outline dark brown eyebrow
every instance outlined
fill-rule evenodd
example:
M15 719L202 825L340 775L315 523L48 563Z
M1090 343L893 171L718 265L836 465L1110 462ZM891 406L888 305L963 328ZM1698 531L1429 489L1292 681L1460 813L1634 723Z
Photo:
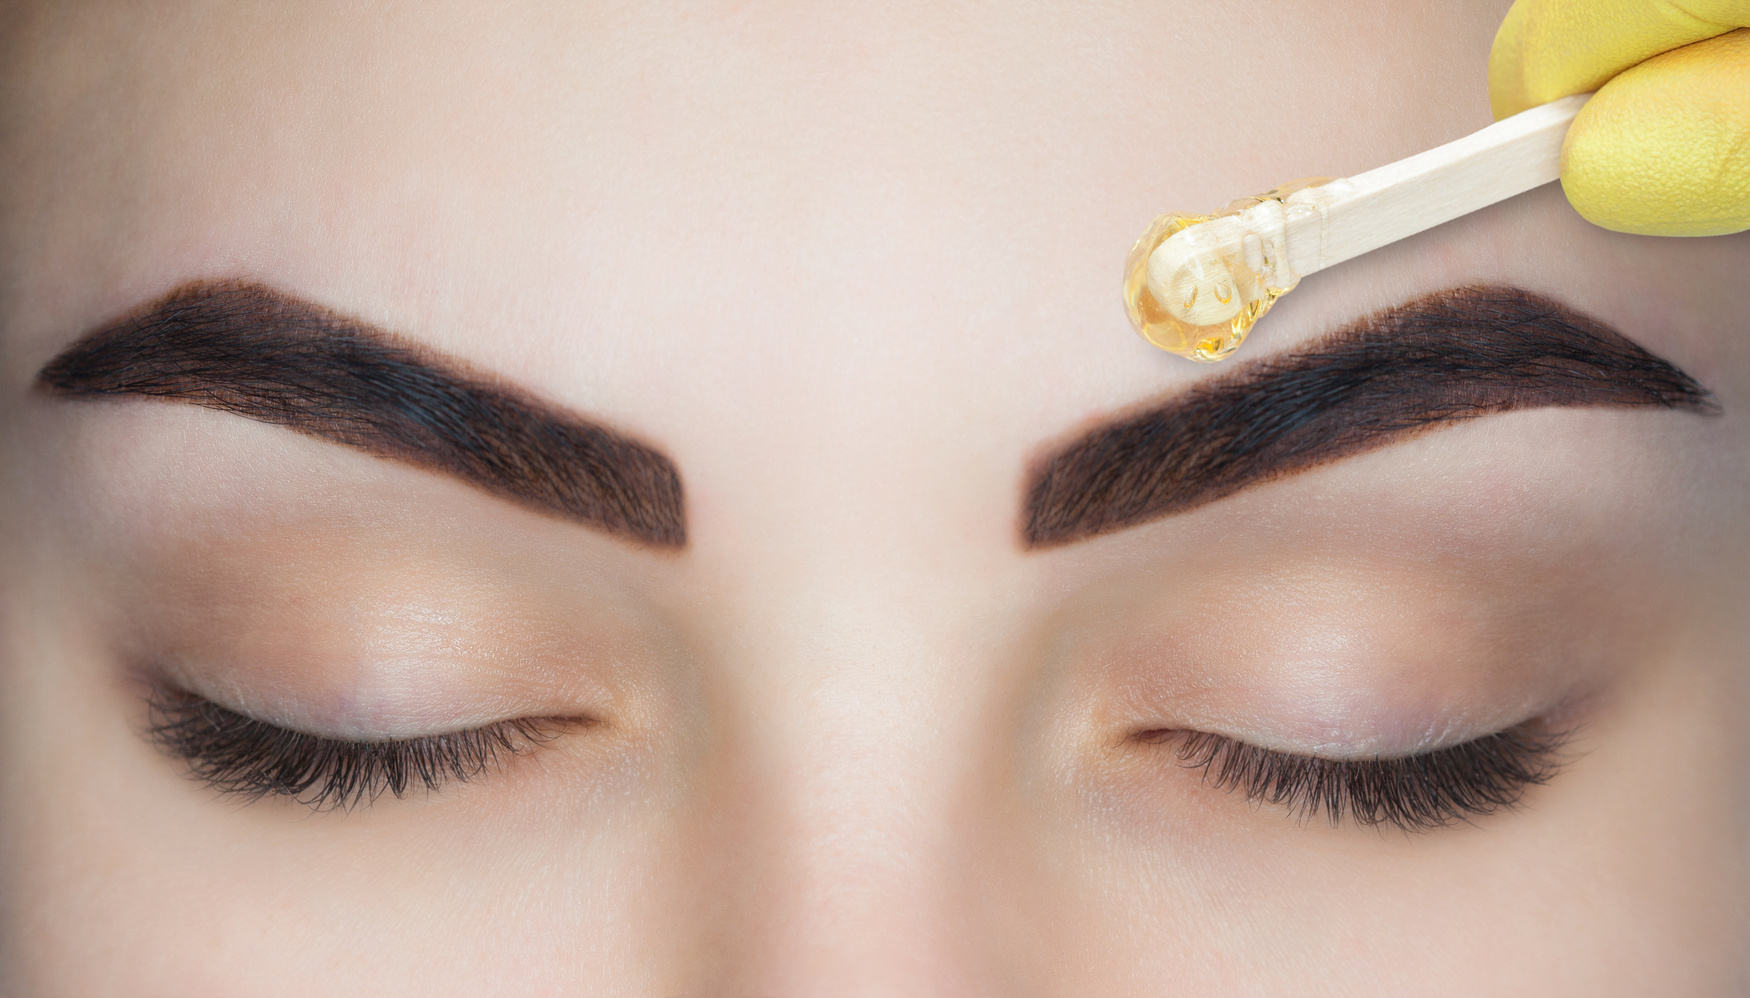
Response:
M1038 460L1026 485L1022 529L1024 545L1036 548L1066 544L1199 507L1250 486L1374 448L1435 427L1504 411L1555 406L1650 406L1717 414L1715 398L1692 378L1606 326L1545 297L1507 286L1471 286L1440 292L1373 315L1304 349L1254 362L1230 375L1197 384L1168 402L1100 426Z
M51 361L37 376L42 388L71 395L135 395L178 400L242 415L460 478L504 498L653 546L679 549L686 541L682 486L676 466L660 452L621 433L567 413L419 345L255 283L227 281L190 284L86 336Z

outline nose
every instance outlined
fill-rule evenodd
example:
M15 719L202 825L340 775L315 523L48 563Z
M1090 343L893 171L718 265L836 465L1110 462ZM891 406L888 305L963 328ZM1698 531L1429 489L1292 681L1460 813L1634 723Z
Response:
M943 635L932 634L926 607L895 605L877 593L797 594L782 616L811 624L761 641L727 712L734 720L712 794L718 834L710 843L713 888L716 994L926 998L992 994L981 977L980 935L969 907L967 794L978 763L975 696L966 695L966 668L955 669ZM909 621L900 634L890 624Z

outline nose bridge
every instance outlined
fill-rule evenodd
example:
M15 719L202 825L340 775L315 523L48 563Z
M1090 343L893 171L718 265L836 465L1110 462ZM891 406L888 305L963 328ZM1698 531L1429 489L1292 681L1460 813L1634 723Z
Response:
M699 484L692 580L710 594L700 652L713 689L713 737L721 747L710 804L724 834L707 843L715 873L712 951L730 980L711 994L920 996L982 994L965 888L969 777L993 752L987 720L993 679L981 629L966 622L1005 604L999 599L1007 549L1009 469L1000 457L968 452L938 425L943 414L914 400L958 397L944 383L950 350L870 334L852 366L822 347L800 344L774 376L744 385L746 404L722 420L718 446L693 452L688 465ZM890 308L860 322L909 329ZM776 415L795 410L819 414L805 423ZM817 400L811 405L772 406L778 397Z
M956 811L969 758L968 731L977 724L951 660L951 630L912 593L844 582L859 575L841 570L796 580L782 594L768 588L735 674L733 749L721 800L737 832L718 841L716 858L732 898L720 918L726 968L746 993L765 995L959 995L977 993L962 914Z

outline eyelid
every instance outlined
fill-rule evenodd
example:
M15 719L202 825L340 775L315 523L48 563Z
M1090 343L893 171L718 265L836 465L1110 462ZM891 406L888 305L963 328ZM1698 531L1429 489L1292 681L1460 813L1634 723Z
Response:
M352 741L322 737L270 724L181 691L154 690L149 698L147 736L164 752L187 763L192 776L226 796L250 802L269 797L290 797L317 811L346 810L373 803L386 790L399 799L421 784L428 793L436 792L452 781L466 783L501 768L510 758L525 755L548 743L569 727L593 723L587 720L554 718L512 718L468 730L410 738Z
M1527 789L1551 781L1567 762L1562 751L1573 732L1552 730L1535 721L1454 745L1410 756L1336 759L1266 749L1219 734L1173 729L1140 732L1134 739L1145 744L1172 744L1180 766L1201 771L1203 783L1224 791L1243 791L1248 801L1281 806L1302 820L1322 813L1334 827L1348 818L1363 826L1393 825L1406 831L1428 831L1519 807Z

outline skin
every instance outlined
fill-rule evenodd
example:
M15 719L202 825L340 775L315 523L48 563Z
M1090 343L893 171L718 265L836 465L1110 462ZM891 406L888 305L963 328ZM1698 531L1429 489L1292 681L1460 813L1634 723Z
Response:
M1156 211L1204 209L1300 175L1358 173L1488 124L1483 66L1503 5L1174 5L1098 9L575 6L9 6L0 33L0 469L0 991L18 995L571 994L612 995L1729 994L1745 986L1750 808L1750 536L1749 237L1667 240L1594 229L1550 186L1309 279L1259 325L1240 357L1279 352L1410 296L1477 281L1524 286L1611 325L1713 390L1724 413L1552 408L1490 416L1252 489L1197 510L1057 549L1026 551L1017 526L1025 471L1051 444L1220 371L1158 353L1131 333L1115 300L1123 251ZM511 504L451 479L231 415L166 402L66 400L31 390L36 371L81 334L185 281L252 278L403 335L654 444L675 460L686 486L688 547L661 553ZM477 781L343 813L219 799L145 739L139 660L171 663L186 684L265 718L336 736L417 734L519 715L597 720ZM1181 724L1313 751L1391 751L1545 715L1576 728L1565 769L1515 811L1424 834L1323 824L1216 790L1126 733Z

